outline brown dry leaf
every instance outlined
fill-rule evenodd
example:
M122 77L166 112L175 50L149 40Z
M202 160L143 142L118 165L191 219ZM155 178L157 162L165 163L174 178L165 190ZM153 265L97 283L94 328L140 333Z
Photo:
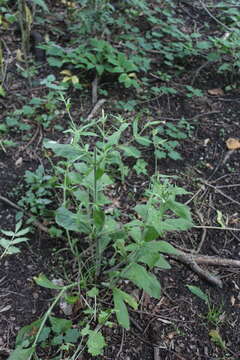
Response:
M226 145L229 150L233 150L240 149L240 140L236 138L230 138L226 141Z
M208 92L208 94L218 96L216 95L220 96L218 95L224 95L224 91L220 88L216 88L214 89L210 89L206 92Z

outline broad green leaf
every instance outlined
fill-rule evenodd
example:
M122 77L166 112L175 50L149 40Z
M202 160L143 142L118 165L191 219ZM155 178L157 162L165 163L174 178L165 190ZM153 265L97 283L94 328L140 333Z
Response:
M176 249L169 243L165 241L152 241L144 244L144 248L146 252L159 252L163 253L179 255L181 253Z
M193 225L191 222L182 218L177 218L179 219L168 219L164 221L160 222L155 226L156 229L159 233L171 231L184 231L190 229Z
M115 293L125 301L123 302L125 302L129 305L135 310L137 310L138 306L138 304L134 297L133 297L127 293L117 288L114 288L113 292Z
M158 267L164 269L171 269L171 265L169 263L165 258L165 257L160 254L159 253L159 257L156 263L155 262L155 267Z
M123 326L124 328L128 330L130 328L130 324L128 310L123 298L119 292L116 289L113 290L114 308L116 312L116 315L119 325Z
M79 149L70 144L60 144L56 142L51 140L44 143L44 147L48 149L50 149L54 152L56 156L63 157L71 161L76 160L81 157L82 153L83 152Z
M47 278L44 274L40 274L38 277L34 277L35 282L40 286L51 289L62 290L62 287L57 285L56 285Z
M168 199L166 206L168 206L170 210L172 210L175 214L181 218L188 220L190 222L192 221L191 212L189 207L185 205L173 200L174 199Z
M39 319L33 322L29 325L27 325L21 328L18 332L16 340L16 347L21 346L21 344L27 340L32 336L33 338L37 333L39 328L42 322L42 318Z
M48 339L49 335L51 332L51 328L46 326L44 326L38 338L38 343L40 343Z
M98 296L99 292L99 290L95 287L94 287L90 290L86 292L87 296L91 297L95 297Z
M29 360L30 356L32 356L35 351L35 347L31 347L27 349L24 349L20 346L18 346L10 355L8 359L9 360Z
M65 319L51 316L49 318L51 324L52 330L55 333L59 335L60 334L65 332L72 327L72 321L70 320Z
M152 142L149 138L145 136L146 137L140 136L136 136L135 138L136 142L137 142L142 145L145 146L149 146L153 143Z
M124 269L121 274L121 277L129 279L131 281L140 288L141 288L151 296L156 298L159 299L160 295L161 287L159 282L154 275L146 271L146 269L142 266L138 264L134 263L132 263L126 270Z
M44 11L49 12L49 10L45 1L43 0L32 0L33 2L34 3L42 8Z
M47 57L47 60L50 66L56 67L60 68L63 64L64 63L62 59L59 59L55 57ZM49 84L50 86L48 87L54 88L54 84Z
M189 290L195 295L199 298L203 300L206 304L207 303L209 302L209 298L208 297L199 287L192 285L186 285Z
M197 48L206 50L212 47L212 46L211 42L207 41L199 41L199 43L198 41L196 45L197 47Z
M158 260L160 255L158 253L148 252L150 253L146 253L140 256L137 260L139 263L139 261L143 263L148 265L150 269L154 267Z
M140 242L142 238L142 228L141 230L140 226L135 226L131 228L128 233L136 243Z
M136 147L132 146L121 145L119 148L124 151L124 155L128 157L130 157L139 158L141 155L141 153Z
M153 226L147 226L144 232L144 240L148 242L156 239L159 237L159 234Z
M87 341L87 345L88 351L91 355L95 356L102 355L103 351L103 349L106 345L104 338L101 332L100 331L98 332L90 330L89 331L89 336Z
M79 231L79 227L77 226L76 215L64 207L61 207L56 210L56 214L55 219L57 224L67 230L78 231Z
M70 328L72 329L68 329L65 336L64 335L64 339L65 343L73 343L73 344L77 343L80 336L80 333L78 329L76 328Z
M98 231L99 231L103 228L105 220L105 214L103 210L97 206L94 206L93 211L93 217L94 223Z

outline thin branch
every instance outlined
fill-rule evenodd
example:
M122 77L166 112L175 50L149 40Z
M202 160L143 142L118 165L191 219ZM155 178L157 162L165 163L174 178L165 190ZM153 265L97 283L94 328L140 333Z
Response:
M199 0L199 1L204 9L212 19L213 19L219 24L225 28L229 31L233 32L235 30L233 29L232 29L227 26L219 20L210 12L205 4L202 0Z

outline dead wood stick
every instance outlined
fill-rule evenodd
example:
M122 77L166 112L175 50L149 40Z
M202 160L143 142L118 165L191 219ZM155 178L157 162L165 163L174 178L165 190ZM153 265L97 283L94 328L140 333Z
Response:
M231 259L212 256L201 255L185 254L181 253L180 255L175 255L169 254L169 258L170 257L187 265L195 272L200 276L204 278L211 283L220 287L222 287L222 282L216 277L211 274L207 271L202 269L199 265L199 264L203 264L213 266L222 266L239 267L240 269L240 260Z
M98 98L97 92L98 86L98 77L97 74L92 82L92 103L93 107L97 102Z
M215 276L211 274L206 270L203 270L197 263L197 258L200 256L195 256L191 254L183 254L177 255L169 254L169 258L170 257L187 265L188 266L196 273L201 277L203 278L212 284L217 286L221 288L223 287L222 281L218 278Z
M102 98L103 99L99 99L93 107L89 114L88 115L85 121L88 121L92 119L96 113L106 101L106 99Z

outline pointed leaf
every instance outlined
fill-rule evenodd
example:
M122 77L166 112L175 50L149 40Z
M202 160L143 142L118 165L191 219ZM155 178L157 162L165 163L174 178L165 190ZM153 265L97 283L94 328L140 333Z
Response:
M35 282L40 286L47 288L52 289L62 290L63 287L56 285L51 281L43 274L41 274L37 277L34 277Z
M134 263L127 268L127 269L122 271L121 276L121 277L126 278L130 280L136 285L140 288L141 288L149 294L149 295L158 299L160 298L160 295L161 287L159 282L154 275L146 271L146 269L142 266L138 264Z

